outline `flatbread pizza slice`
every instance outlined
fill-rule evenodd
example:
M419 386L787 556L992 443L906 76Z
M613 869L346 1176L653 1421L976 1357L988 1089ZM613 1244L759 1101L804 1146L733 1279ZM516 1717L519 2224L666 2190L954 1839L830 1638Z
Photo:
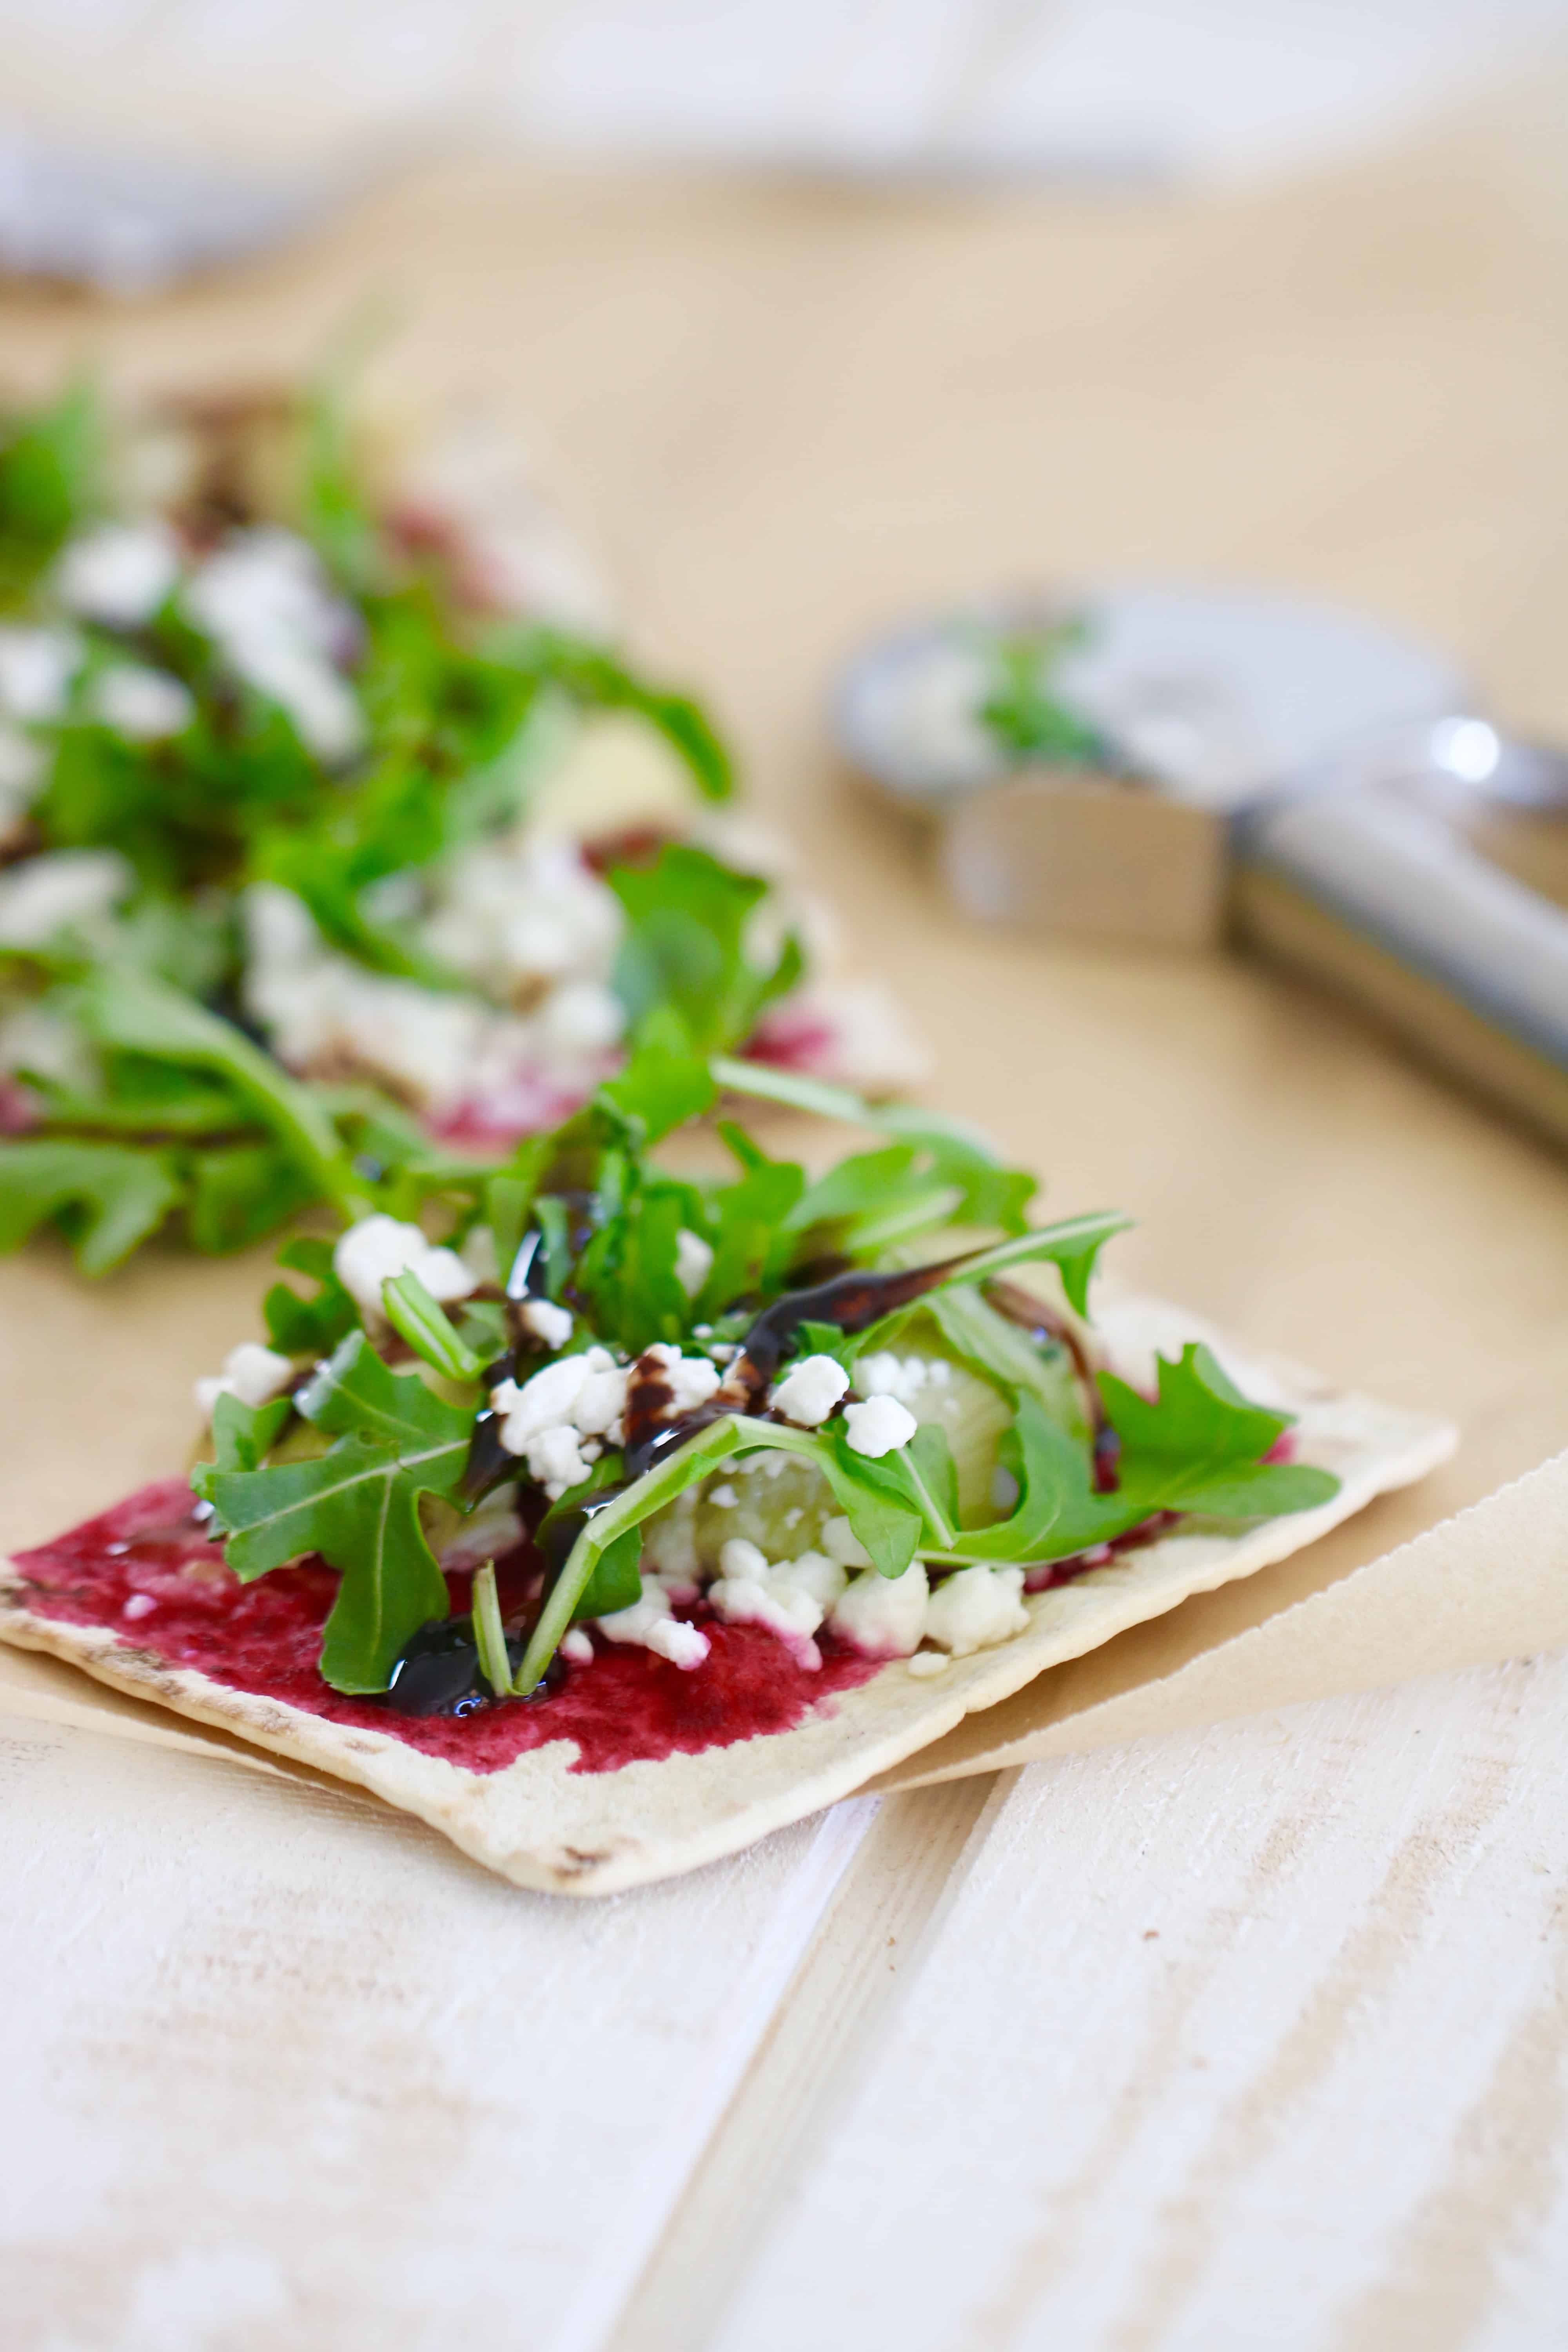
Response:
M444 1240L380 1210L289 1255L314 1294L279 1285L267 1298L268 1342L244 1341L200 1391L212 1437L197 1466L11 1562L0 1591L0 1637L68 1659L104 1682L360 1785L430 1822L477 1860L525 1887L605 1894L702 1864L838 1799L1051 1667L1202 1591L1265 1569L1448 1452L1447 1427L1237 1352L1172 1309L1132 1299L1087 1317L1098 1253L1126 1221L1111 1213L1029 1225L1030 1181L950 1129L908 1129L815 1178L730 1129L733 1171L704 1181L664 1172L646 1142L693 1107L693 1069L654 1045L585 1113L465 1194L443 1175Z

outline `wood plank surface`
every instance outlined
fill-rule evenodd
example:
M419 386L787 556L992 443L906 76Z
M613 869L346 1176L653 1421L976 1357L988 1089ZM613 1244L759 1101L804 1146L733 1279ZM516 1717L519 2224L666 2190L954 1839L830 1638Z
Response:
M932 2352L1545 2352L1568 2320L1568 1661L1560 1657L1415 1684L1373 1699L1338 1699L1184 1737L1028 1768L998 1790L977 1860L849 2111L781 2203L736 2217L758 2247L749 2283L711 2341L715 2352L850 2352L868 2343Z
M586 2352L603 2341L771 2018L799 1956L876 1809L865 1799L769 1840L732 1864L577 1913L492 1878L422 1825L360 1798L64 1727L0 1721L0 1874L9 1893L0 1930L0 2059L7 2120L0 2135L0 2253L7 2345L126 2352L442 2352L466 2339L545 2352Z

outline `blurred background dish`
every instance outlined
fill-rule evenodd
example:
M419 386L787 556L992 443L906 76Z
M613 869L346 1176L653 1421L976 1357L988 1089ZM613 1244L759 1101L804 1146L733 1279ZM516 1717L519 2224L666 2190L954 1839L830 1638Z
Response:
M1020 734L1006 692L1031 645L1042 649L1037 688L1100 739L1098 764L1147 776L1166 793L1213 809L1235 808L1359 737L1465 708L1473 697L1452 659L1363 614L1267 592L1194 583L1125 581L1065 587L1047 595L1001 597L912 627L866 649L845 669L833 699L834 726L847 758L904 806L934 810L1028 763L1037 751Z

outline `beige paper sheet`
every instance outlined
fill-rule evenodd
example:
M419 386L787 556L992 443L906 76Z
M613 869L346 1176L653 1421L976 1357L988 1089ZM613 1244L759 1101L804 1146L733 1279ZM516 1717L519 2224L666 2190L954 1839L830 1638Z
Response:
M932 1100L987 1125L1012 1156L1043 1171L1051 1213L1115 1202L1140 1221L1113 1260L1121 1282L1181 1300L1245 1341L1461 1425L1456 1461L1282 1568L1129 1636L963 1736L1058 1748L1568 1638L1550 1559L1562 1472L1517 1491L1542 1549L1493 1542L1489 1516L1458 1520L1426 1551L1396 1548L1568 1446L1568 1171L1539 1144L1404 1062L1351 1014L1304 988L1224 956L1141 958L987 935L950 912L918 842L836 770L823 745L821 702L832 667L862 635L910 609L995 583L1120 571L1261 579L1362 604L1453 646L1520 722L1568 732L1559 615L1568 604L1568 460L1560 425L1568 372L1568 194L1552 109L1528 104L1404 154L1239 200L1088 203L1026 189L921 191L534 173L504 160L447 166L377 195L317 240L260 267L128 309L90 310L47 294L0 293L7 366L43 385L88 344L137 383L307 364L368 288L394 297L405 324L383 372L420 394L479 388L548 453L617 567L649 654L714 688L765 813L787 824L847 918L858 962L889 976L933 1045ZM0 1265L0 1549L40 1539L184 1457L190 1382L251 1328L266 1259L211 1267L160 1253L89 1292L47 1246ZM35 1659L3 1659L5 1704L216 1748ZM1463 1587L1464 1606L1427 1612L1411 1578Z

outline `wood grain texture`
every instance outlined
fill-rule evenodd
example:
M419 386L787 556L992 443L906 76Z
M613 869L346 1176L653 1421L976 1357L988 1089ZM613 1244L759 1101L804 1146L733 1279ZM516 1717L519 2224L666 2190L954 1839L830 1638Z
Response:
M0 2157L6 2343L34 2352L438 2352L467 2339L544 2352L590 2352L618 2311L752 2052L876 1804L850 1805L672 1888L595 1906L594 1920L495 1881L421 1825L356 1797L58 1727L0 1721L0 1874L6 1885L0 2063L7 2091Z
M1451 1676L1028 1769L994 1799L987 1841L868 2079L777 2228L712 2352L844 2352L895 2344L901 2352L1535 2352L1568 2335L1568 1659Z

